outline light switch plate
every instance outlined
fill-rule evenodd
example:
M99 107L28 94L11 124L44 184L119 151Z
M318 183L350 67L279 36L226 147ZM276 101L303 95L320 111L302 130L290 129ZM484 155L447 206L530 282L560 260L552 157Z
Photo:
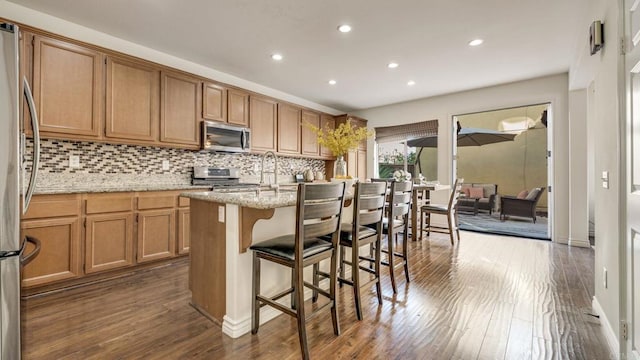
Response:
M80 168L80 160L78 155L69 155L69 168L75 169Z
M601 179L607 181L608 179L608 171L602 171L602 174Z
M609 189L609 182L607 181L602 181L602 187L605 189Z

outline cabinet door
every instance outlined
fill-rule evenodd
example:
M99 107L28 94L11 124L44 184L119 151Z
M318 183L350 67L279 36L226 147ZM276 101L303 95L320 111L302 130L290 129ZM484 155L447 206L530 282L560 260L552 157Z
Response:
M35 36L33 52L33 93L39 118L40 131L44 133L75 135L82 137L97 138L100 134L102 110L103 79L102 54L94 50L41 36Z
M277 119L277 104L276 102L266 98L251 96L250 101L251 149L257 151L276 151Z
M278 104L278 152L280 153L301 154L300 137L300 126L301 110L300 108L285 104Z
M249 127L249 94L239 90L233 89L227 89L228 103L228 123L233 124L240 125L245 127Z
M362 150L358 150L357 153L357 176L360 181L364 181L366 179L367 175L367 152Z
M320 127L320 114L307 110L303 110L301 117L302 121L301 130L301 147L303 155L315 156L319 156L319 146L316 133L310 129L309 124L317 128Z
M133 262L133 215L130 213L116 213L104 215L94 215L86 217L85 248L85 273L91 273L130 266Z
M160 72L147 64L128 61L116 58L108 57L107 62L106 111L106 124L105 135L110 138L125 139L153 142L158 141L159 106L160 90Z
M199 148L199 140L198 133L202 101L201 83L198 79L176 73L166 72L162 72L162 90L160 140L162 142L175 144L188 145L185 147L195 148Z
M60 280L76 278L81 275L80 244L80 225L78 217L66 217L37 220L28 220L21 223L22 234L38 238L41 242L41 249L38 255L28 264L23 268L22 285L26 287L45 284ZM31 244L28 244L25 253L32 252Z
M334 117L326 114L322 114L321 117L320 121L320 125L321 129L335 129L336 125L336 122ZM320 146L320 155L325 158L331 158L334 156L332 152L327 148L323 146Z
M346 160L347 162L347 175L351 176L352 177L357 177L358 173L358 167L357 163L358 159L358 154L357 150L350 150L347 154Z
M176 244L175 243L175 209L164 209L162 210L156 210L139 212L137 216L138 221L137 228L137 259L138 263L171 257L175 255Z
M190 243L190 208L184 208L182 209L178 209L178 254L184 254L189 253Z
M227 90L223 87L219 85L207 82L203 83L203 106L202 117L205 119L214 121L227 122Z

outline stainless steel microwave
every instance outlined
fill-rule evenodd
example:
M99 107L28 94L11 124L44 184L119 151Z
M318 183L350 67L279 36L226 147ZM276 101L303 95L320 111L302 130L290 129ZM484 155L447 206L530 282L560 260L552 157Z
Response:
M250 129L208 121L203 121L203 131L202 148L206 150L228 152L250 152Z

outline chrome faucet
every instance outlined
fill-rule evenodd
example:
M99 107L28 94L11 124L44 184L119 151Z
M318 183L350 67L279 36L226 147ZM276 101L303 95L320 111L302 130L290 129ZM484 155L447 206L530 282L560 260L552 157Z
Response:
M274 159L274 171L272 172L274 175L274 180L275 184L268 184L273 187L277 187L278 185L278 158L276 154L272 151L268 151L263 154L262 158L261 169L261 178L260 183L263 184L265 183L264 178L265 173L272 173L270 172L265 172L265 161L268 156L268 155L272 155Z

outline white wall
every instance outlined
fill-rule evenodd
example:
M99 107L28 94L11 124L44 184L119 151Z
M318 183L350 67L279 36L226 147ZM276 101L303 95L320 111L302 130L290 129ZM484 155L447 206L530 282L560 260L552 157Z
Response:
M589 226L588 221L589 217L588 192L588 183L587 179L589 174L588 168L587 135L587 89L582 89L569 92L569 150L571 155L569 159L569 180L570 184L569 191L569 203L571 204L569 236L569 244L575 246L590 247L588 236Z
M589 123L588 147L593 149L593 175L592 173L595 231L595 291L594 302L602 309L601 317L605 330L619 340L620 300L620 250L624 243L624 231L620 227L621 190L620 183L625 179L621 161L620 125L622 120L619 115L619 84L620 58L618 45L620 36L619 1L613 0L590 0L585 6L589 9L583 21L584 28L588 29L589 24L595 20L601 20L605 25L603 50L593 56L589 56L588 39L586 33L571 67L570 76L572 88L588 88L588 102L587 106ZM609 189L602 188L600 178L602 171L609 171ZM604 286L603 271L606 267L608 274L608 287Z
M0 18L27 25L59 35L130 55L197 75L259 93L296 104L334 115L339 115L345 112L315 103L281 91L277 90L207 67L122 39L33 10L4 0L0 0Z
M568 92L568 74L561 74L485 88L462 92L358 111L357 115L369 120L368 125L372 127L402 124L434 119L439 119L438 177L441 183L449 183L452 177L451 158L452 116L475 112L544 103L551 103L549 125L552 135L549 146L553 153L553 191L550 195L550 203L554 210L552 216L552 240L561 243L568 243L569 235L569 199ZM373 176L373 157L370 155L368 159L369 176ZM373 153L373 140L369 144L369 154Z

